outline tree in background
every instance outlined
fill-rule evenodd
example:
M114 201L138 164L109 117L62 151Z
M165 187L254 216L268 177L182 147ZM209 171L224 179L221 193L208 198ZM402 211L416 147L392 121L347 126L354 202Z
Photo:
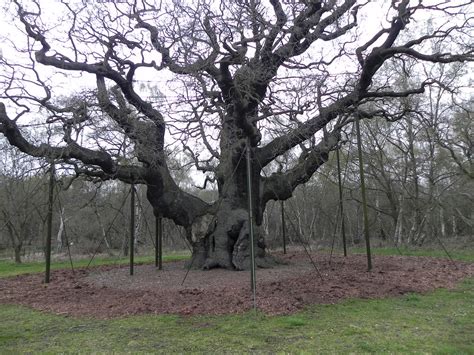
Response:
M0 129L10 143L29 155L68 164L78 173L105 180L114 179L147 186L147 196L156 216L164 216L187 229L187 238L193 244L194 267L221 267L243 269L249 266L249 236L245 152L250 151L255 223L260 227L268 201L288 199L298 186L307 182L318 168L327 161L330 151L338 148L342 131L357 115L361 118L378 115L394 121L408 113L400 99L422 93L437 82L427 72L402 89L393 85L397 75L381 69L394 62L403 63L409 58L417 62L439 63L472 62L474 57L469 34L473 24L470 1L425 3L405 0L379 3L352 0L308 1L253 0L178 2L123 1L119 3L61 2L53 10L34 0L27 1L13 0L10 6L11 20L25 35L24 40L7 41L16 54L4 54L1 78ZM197 170L205 175L205 185L217 183L218 199L208 202L186 191L176 183L170 170L169 156L183 149ZM32 121L49 125L54 135L39 143L28 141L23 125ZM142 92L138 82L144 78L157 82L166 99ZM289 150L299 155L295 162L280 169L272 169L278 159ZM73 100L63 100L64 85L72 85L87 87ZM262 234L256 241L258 265L268 264ZM417 24L432 17L430 31L419 28Z
M14 258L16 263L22 263L22 255L25 246L37 242L42 243L43 231L45 216L44 212L46 203L45 194L45 180L42 176L43 172L37 161L23 154L14 147L12 147L2 140L1 145L2 156L0 158L0 233L1 239L7 239L14 252Z

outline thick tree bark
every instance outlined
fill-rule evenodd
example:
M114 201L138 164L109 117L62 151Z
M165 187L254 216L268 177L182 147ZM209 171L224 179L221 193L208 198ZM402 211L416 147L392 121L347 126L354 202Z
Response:
M193 257L190 265L194 268L201 268L208 269L218 267L230 269L242 270L250 268L250 250L248 202L248 195L245 153L246 146L245 137L240 129L234 125L227 123L220 145L227 145L222 151L220 163L217 174L219 191L219 198L213 205L206 209L206 213L196 217L188 227L188 238L193 246ZM256 262L258 267L270 267L274 262L272 257L267 254L265 248L265 237L259 228L263 221L263 212L261 194L261 179L260 174L261 168L256 160L252 158L252 181L254 213L255 248ZM254 156L254 149L251 148L251 155Z
M250 268L250 247L248 209L232 207L239 203L239 201L227 199L222 202L216 215L207 214L196 219L192 226L189 234L189 238L193 246L193 255L189 266L193 268L200 268L209 269L217 267L221 267L229 269L245 270ZM274 263L274 259L266 253L265 237L261 232L261 228L255 225L255 241L256 261L257 267L271 267Z

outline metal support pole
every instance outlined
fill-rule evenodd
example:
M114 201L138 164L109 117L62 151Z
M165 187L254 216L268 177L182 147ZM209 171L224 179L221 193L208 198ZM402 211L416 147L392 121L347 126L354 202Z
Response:
M340 214L341 220L341 226L342 238L343 244L344 256L347 257L347 248L346 243L345 224L344 213L343 194L343 190L341 172L340 157L339 150L340 149L336 150L337 165L338 175L339 197Z
M162 218L160 215L159 217L155 217L155 266L160 270L162 270L162 239L163 231Z
M366 244L367 257L368 267L369 272L372 268L372 264L370 242L369 226L368 217L368 212L366 194L365 177L364 172L361 141L360 128L359 117L356 113L355 126L356 124L357 144L358 148L359 168L361 184L361 189L363 209L364 231L365 238Z
M55 166L54 162L52 162L50 168L49 190L48 199L47 224L47 230L45 250L45 278L44 282L49 284L50 280L51 253L52 233L52 223L53 211L54 195L55 173Z
M254 233L253 198L252 191L252 176L250 143L250 139L248 137L247 141L246 154L247 176L248 205L249 223L250 250L251 258L251 286L253 298L253 308L256 309L256 273L255 256Z
M130 224L130 237L129 246L130 266L130 275L132 276L134 273L134 252L135 230L135 187L133 183L131 185L131 194L130 211L131 215Z
M286 225L285 216L284 205L284 201L281 201L281 216L282 230L283 248L283 253L285 254L287 253L286 248Z

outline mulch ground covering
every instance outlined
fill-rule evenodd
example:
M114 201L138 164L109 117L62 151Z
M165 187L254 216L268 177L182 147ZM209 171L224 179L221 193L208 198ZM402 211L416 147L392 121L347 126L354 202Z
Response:
M152 265L135 265L135 276L129 276L128 266L106 266L83 269L53 271L50 284L43 284L43 274L32 274L0 279L0 304L18 304L58 314L109 318L140 314L227 314L244 312L252 308L252 299L250 285L250 273L216 269L207 271L191 270L183 283L186 272L183 262L165 263L161 272ZM427 257L379 256L373 258L373 271L367 272L365 255L352 255L347 257L333 256L329 265L329 255L313 253L312 258L317 266L318 272L306 254L301 252L276 255L283 263L273 269L257 269L257 308L268 314L291 314L311 304L333 304L349 298L378 298L401 295L412 292L422 293L438 288L453 288L461 279L474 276L474 264Z

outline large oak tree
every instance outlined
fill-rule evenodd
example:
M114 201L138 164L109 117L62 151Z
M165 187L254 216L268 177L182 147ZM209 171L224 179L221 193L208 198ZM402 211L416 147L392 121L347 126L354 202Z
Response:
M376 115L392 120L402 117L405 112L398 99L423 92L427 86L438 84L427 76L422 81L406 80L410 85L398 92L392 84L397 81L384 67L389 61L445 63L473 61L471 1L427 1L285 0L179 1L126 0L113 2L61 1L47 7L44 1L13 0L6 11L14 12L11 21L24 36L6 38L18 55L3 55L1 76L0 129L10 143L29 155L47 158L74 168L77 173L101 179L114 179L147 186L147 195L156 215L165 217L186 228L194 250L193 266L198 267L221 267L243 269L249 266L249 235L245 151L250 151L255 224L260 226L267 201L288 199L297 186L306 182L340 144L345 126L353 122L355 116L366 118ZM179 146L198 170L206 175L204 186L217 183L218 198L211 204L187 192L174 179L169 164ZM25 133L31 122L48 125L50 134L44 142L32 142ZM263 266L268 262L263 235L256 240L257 263ZM298 160L285 166L278 162L290 149L299 154ZM75 84L87 88L70 95ZM154 90L143 90L144 82Z

